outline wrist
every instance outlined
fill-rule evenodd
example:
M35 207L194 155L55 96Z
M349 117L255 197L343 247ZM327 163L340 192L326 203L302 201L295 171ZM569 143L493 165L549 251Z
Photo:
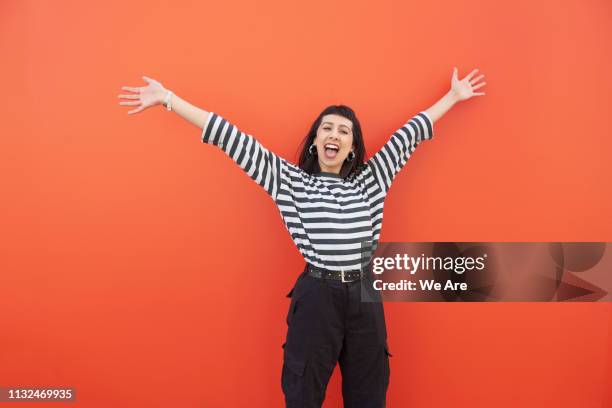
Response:
M167 89L163 89L158 93L157 98L158 104L160 104L165 107L166 105L166 100L169 90Z
M454 105L461 100L459 97L460 96L451 89L447 92L446 97L451 104L451 106Z

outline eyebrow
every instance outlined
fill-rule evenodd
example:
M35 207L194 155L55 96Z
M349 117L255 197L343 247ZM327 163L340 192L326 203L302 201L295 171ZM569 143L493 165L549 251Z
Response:
M345 127L349 129L350 131L350 129L347 125L341 124L339 126ZM321 124L330 124L334 125L332 124L334 123L330 122L326 121L328 122L324 122Z

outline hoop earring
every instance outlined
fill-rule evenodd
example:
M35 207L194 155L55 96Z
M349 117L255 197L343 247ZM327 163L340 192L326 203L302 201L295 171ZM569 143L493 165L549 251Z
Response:
M355 154L352 150L347 157L346 160L346 161L350 162L354 160L355 156Z
M315 155L316 150L316 146L317 145L313 144L308 148L308 153L311 155ZM314 152L313 150L314 147Z

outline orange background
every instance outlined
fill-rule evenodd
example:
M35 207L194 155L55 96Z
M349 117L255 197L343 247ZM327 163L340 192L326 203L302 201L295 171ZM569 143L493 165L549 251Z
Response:
M353 107L362 123L369 157L411 116L430 106L448 90L453 66L458 66L460 79L476 67L486 75L485 95L458 104L434 126L434 139L420 146L389 192L381 241L612 241L611 138L612 7L609 1L472 1L454 2L344 1L102 2L5 0L0 4L3 89L0 156L2 194L0 260L0 386L73 386L78 402L67 407L282 407L280 380L288 292L304 264L269 196L217 147L200 144L200 130L159 106L131 116L117 101L121 86L145 86L142 75L152 77L191 103L220 114L261 141L267 148L295 163L297 146L318 114L328 104L343 103ZM392 358L388 407L612 407L612 305L605 303L571 304L540 303L466 304L386 303L386 312ZM325 407L342 407L338 367L329 385Z

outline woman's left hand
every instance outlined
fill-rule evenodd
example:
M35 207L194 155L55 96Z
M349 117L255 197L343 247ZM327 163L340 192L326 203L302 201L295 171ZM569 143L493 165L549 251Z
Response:
M486 94L483 92L473 92L486 84L486 82L481 82L477 84L480 79L484 78L484 74L482 74L477 77L473 79L472 78L476 73L479 69L474 69L471 73L461 80L458 79L458 71L456 67L454 67L453 73L451 81L451 91L457 100L457 101L461 101L466 100L474 96L480 96Z

